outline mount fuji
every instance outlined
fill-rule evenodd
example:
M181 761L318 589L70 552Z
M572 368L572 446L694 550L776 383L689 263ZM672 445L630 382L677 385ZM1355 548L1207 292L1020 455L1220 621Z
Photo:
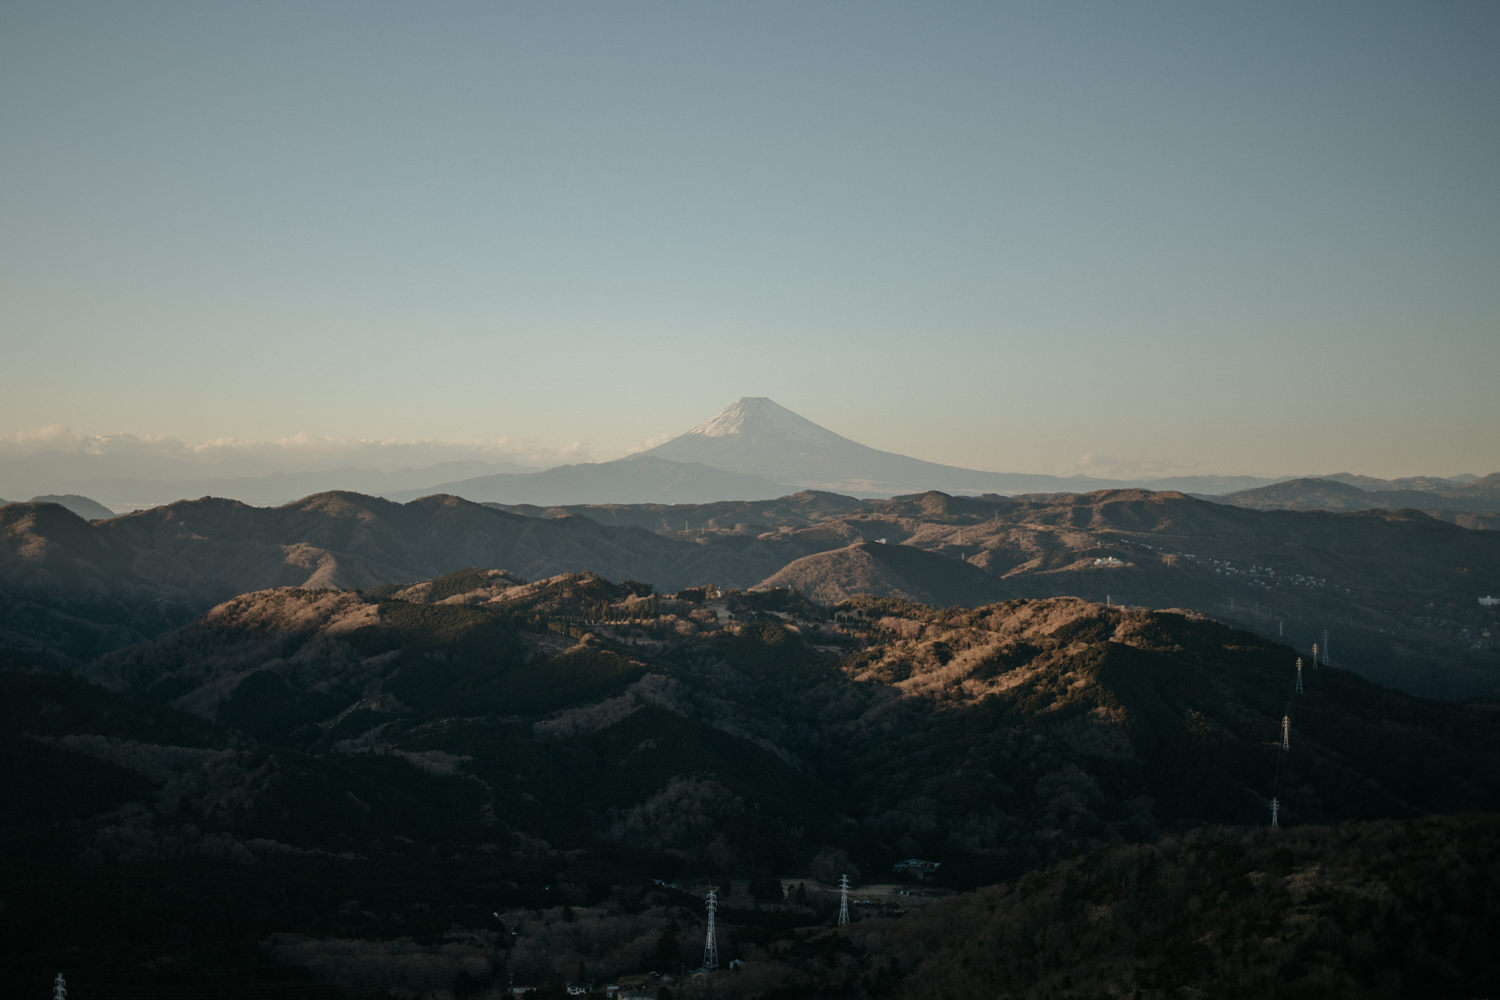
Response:
M1112 486L1112 482L1080 476L1065 478L1043 475L1001 474L938 464L871 448L819 426L766 397L743 397L709 420L645 453L676 462L690 462L768 479L796 489L817 489L868 497L938 490L950 493L1084 491Z
M701 503L717 501L769 499L807 489L865 498L887 497L935 490L952 494L1074 493L1129 486L1218 494L1271 482L1243 477L1191 477L1147 482L989 472L939 464L872 448L833 432L764 397L743 397L710 419L650 450L608 462L563 466L536 473L493 475L384 494L391 499L404 501L435 493L450 493L473 501L518 505L568 505L614 503Z

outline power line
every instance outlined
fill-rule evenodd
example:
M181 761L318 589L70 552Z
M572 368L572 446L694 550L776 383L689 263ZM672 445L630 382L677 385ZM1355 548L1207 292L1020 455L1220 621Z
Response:
M1304 695L1304 659L1297 657L1292 687L1286 698L1281 723L1281 741L1276 757L1271 790L1272 827L1278 826L1279 801L1283 777L1286 771L1290 754L1290 732L1296 717L1297 706L1302 703L1299 696ZM1311 648L1314 668L1319 664L1319 645L1314 643ZM1324 629L1322 651L1326 657L1328 645L1328 631Z

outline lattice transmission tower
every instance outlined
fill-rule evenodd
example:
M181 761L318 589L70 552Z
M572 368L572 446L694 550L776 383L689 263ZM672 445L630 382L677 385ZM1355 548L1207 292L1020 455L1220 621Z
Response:
M710 886L707 891L705 901L707 913L707 926L703 964L703 968L710 971L717 969L719 963L716 939L715 920L717 905L716 886Z
M1282 744L1281 749L1285 751L1289 750L1289 740L1290 720L1289 716L1284 715L1282 722Z
M1303 660L1299 657L1296 661L1296 678L1295 693L1300 694L1304 693L1303 682Z
M1274 797L1271 801L1271 828L1278 828L1279 799Z
M53 1000L66 1000L67 994L67 988L63 974L60 971L55 978L53 986Z
M837 922L839 926L847 925L850 921L848 903L848 897L849 881L847 875L841 875L840 880L840 905Z

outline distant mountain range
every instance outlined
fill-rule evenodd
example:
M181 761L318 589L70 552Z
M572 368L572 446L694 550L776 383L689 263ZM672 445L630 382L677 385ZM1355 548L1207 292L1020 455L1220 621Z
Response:
M79 495L49 495L33 496L28 503L52 503L63 507L82 518L89 521L106 519L115 516L115 512L88 497ZM0 507L5 505L11 501L0 499Z
M250 474L216 474L212 465L154 459L135 461L120 456L70 452L51 452L16 458L0 458L0 487L13 495L36 493L83 495L117 513L165 505L179 500L206 497L228 498L259 506L276 506L319 492L342 489L380 496L414 489L431 484L483 475L536 472L536 468L509 462L481 461L451 461L390 471L351 465Z
M671 461L643 453L610 462L565 465L538 472L488 475L390 494L391 499L405 501L436 493L457 495L473 501L539 505L584 503L593 504L616 503L703 503L728 499L753 500L772 499L787 493L783 485L763 477L692 462Z
M888 496L934 489L950 492L1028 492L1045 490L1079 492L1110 484L1080 476L1068 478L1028 475L1004 475L938 464L870 448L828 430L763 397L743 397L709 420L650 450L648 454L675 461L694 462L764 477L788 487L827 490L861 496Z
M1452 480L1428 478L1387 481L1344 475L1321 478L1302 478L1231 493L1218 498L1221 502L1259 510L1319 510L1345 512L1374 509L1414 509L1466 527L1492 530L1500 529L1500 474L1492 474L1482 478L1468 477Z
M865 498L880 498L935 490L951 494L989 494L1080 493L1103 489L1142 488L1204 496L1247 498L1239 505L1259 506L1252 493L1278 483L1275 478L1246 476L1188 476L1124 479L990 472L939 464L871 448L820 426L765 397L743 397L700 425L639 455L608 462L566 466L527 474L493 475L444 482L387 495L403 501L440 491L479 502L547 506L622 503L697 503L774 498L799 489L830 492ZM1336 509L1400 508L1483 513L1499 492L1491 477L1423 478L1390 481L1340 474L1327 478L1361 491L1369 502ZM1445 498L1442 504L1397 502L1410 492L1412 498ZM1265 508L1289 505L1267 501Z
M955 493L1000 493L1075 492L1136 486L1214 494L1272 483L1267 478L1206 476L1134 481L990 472L943 465L871 448L822 427L764 397L743 397L707 421L643 454L609 462L562 467L528 475L487 476L436 484L425 492L446 492L480 502L512 504L557 505L645 502L700 502L769 498L804 489L835 492L860 497L882 497L933 490ZM392 494L392 499L414 499L425 493L419 489Z
M0 506L0 650L49 662L78 663L173 626L236 594L271 587L367 587L425 579L466 567L504 570L533 580L561 572L595 572L611 580L643 580L669 592L700 584L743 589L785 587L827 602L865 593L933 604L973 606L1000 599L1066 595L1137 606L1190 608L1306 647L1332 628L1341 662L1385 684L1431 695L1500 694L1500 631L1478 598L1500 593L1500 533L1465 530L1413 511L1352 513L1256 511L1170 493L1125 490L1023 497L959 497L933 492L873 501L808 491L772 500L690 504L499 508L441 495L399 504L353 493L320 494L277 508L258 508L227 500L189 501L90 523L52 503Z
M352 466L232 476L204 476L205 465L153 457L134 464L122 455L57 452L0 460L0 489L88 496L113 511L129 511L197 497L221 497L274 507L322 491L351 491L405 501L441 492L478 502L542 506L621 503L685 503L769 499L806 489L872 498L937 490L951 494L1079 493L1101 489L1142 488L1204 496L1233 495L1245 506L1297 506L1295 499L1253 496L1253 491L1278 483L1274 478L1246 476L1189 476L1117 479L981 471L940 464L871 448L820 426L764 397L743 397L704 423L643 453L612 461L563 465L540 470L505 462L459 461L388 471ZM1339 474L1322 478L1362 490L1373 498L1367 506L1406 506L1459 513L1496 513L1492 508L1473 506L1496 493L1492 479L1426 477L1389 481ZM1403 502L1406 496L1442 499L1442 505ZM1484 519L1470 519L1469 526L1494 526Z

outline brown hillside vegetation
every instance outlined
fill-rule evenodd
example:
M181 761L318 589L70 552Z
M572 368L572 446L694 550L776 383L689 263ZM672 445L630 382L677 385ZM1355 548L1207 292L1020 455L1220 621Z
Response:
M933 609L869 600L854 603L880 640L840 664L847 677L896 697L872 698L840 734L855 765L845 780L875 816L871 831L896 844L923 842L953 854L981 851L1003 872L1048 858L1046 837L1155 836L1154 815L1256 824L1267 820L1273 780L1279 774L1283 820L1325 823L1343 818L1416 815L1435 788L1422 767L1388 764L1441 756L1445 789L1471 801L1488 801L1494 750L1469 743L1444 753L1425 734L1449 708L1376 687L1343 670L1307 670L1306 693L1292 701L1295 666L1292 652L1197 615L1116 608L1063 598L1006 602L977 609ZM1280 719L1289 711L1296 717L1293 752L1279 759ZM1387 771L1379 789L1355 775L1373 768ZM966 748L948 757L936 748L956 743ZM947 833L942 839L923 832L925 822Z
M352 493L324 493L269 510L211 497L89 523L53 504L15 504L0 508L0 647L23 661L76 668L97 655L160 633L239 593L273 587L369 587L411 583L475 566L537 580L563 572L594 572L614 580L648 580L666 592L711 584L723 589L789 587L825 603L865 594L965 607L1005 598L1067 596L1148 607L1185 607L1306 648L1330 629L1338 662L1382 683L1433 697L1500 693L1500 626L1477 598L1500 593L1500 533L1468 530L1410 511L1345 513L1249 510L1170 493L1115 489L1085 494L959 497L933 492L867 503L816 492L756 503L525 508L532 517L440 495L400 504Z
M981 603L1001 595L1006 589L1000 581L969 565L910 546L863 542L797 559L759 584L758 589L790 588L820 603L833 604L861 595L876 594L924 604L949 605L960 603Z

